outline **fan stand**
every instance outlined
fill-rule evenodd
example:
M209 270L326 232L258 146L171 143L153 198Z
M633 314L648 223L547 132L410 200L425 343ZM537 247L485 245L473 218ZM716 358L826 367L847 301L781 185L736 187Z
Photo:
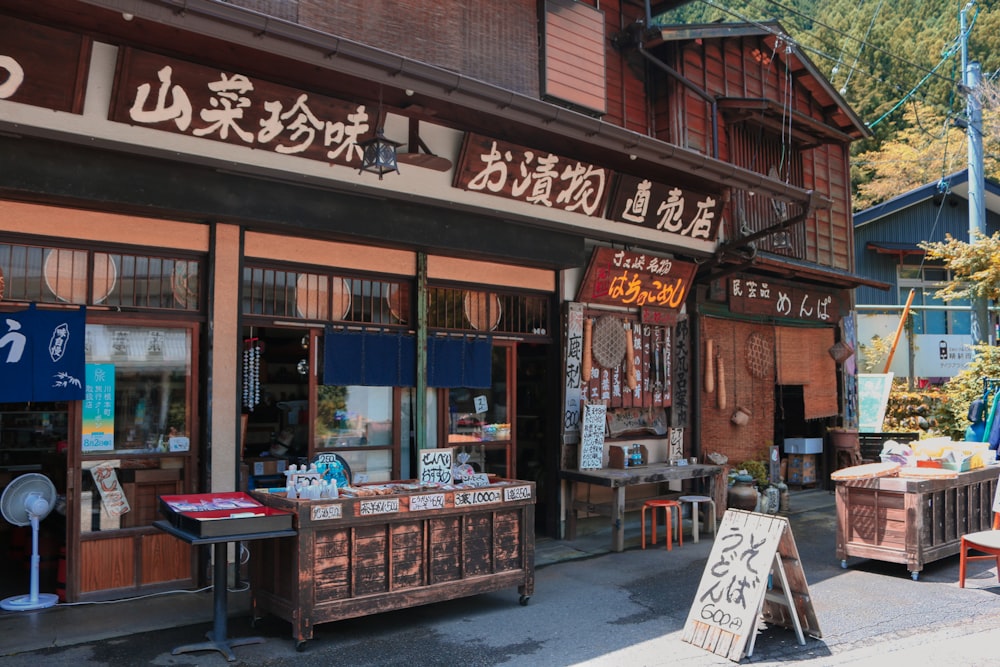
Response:
M30 579L30 591L29 595L13 596L0 601L0 608L9 611L23 611L47 608L54 606L58 600L58 596L54 594L39 594L39 573L40 557L38 551L38 542L39 520L38 516L31 516L30 521L32 529L32 549Z

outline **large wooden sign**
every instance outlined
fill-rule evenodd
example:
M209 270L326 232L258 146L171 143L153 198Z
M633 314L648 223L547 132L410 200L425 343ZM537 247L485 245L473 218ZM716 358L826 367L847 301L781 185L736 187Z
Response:
M821 636L792 532L787 518L738 510L727 510L721 523L683 632L683 640L737 662L745 655L752 655L758 619L795 630L800 645L805 643L803 632L817 638Z
M576 300L588 303L633 307L651 306L675 311L682 306L692 283L696 268L694 264L657 256L598 246L594 251Z
M656 183L644 178L622 174L618 178L607 216L610 220L637 225L661 232L666 240L673 236L712 241L716 238L721 221L722 197L677 186Z
M6 15L0 21L0 99L61 111L82 113L83 96L87 80L87 67L91 46L90 40L84 36L47 26L31 23Z
M550 208L580 213L589 216L600 216L604 214L611 171L604 168L483 136L470 133L465 137L455 175L454 186L465 190L504 197Z
M799 285L783 281L758 277L736 276L728 279L728 301L730 310L735 313L751 314L834 323L840 320L842 303L838 295L833 291L817 287Z
M121 51L119 67L110 113L111 120L279 153L350 166L360 166L362 151L357 143L372 133L369 111L362 105L309 93L267 81L249 77L240 72L197 65L156 54L126 48Z

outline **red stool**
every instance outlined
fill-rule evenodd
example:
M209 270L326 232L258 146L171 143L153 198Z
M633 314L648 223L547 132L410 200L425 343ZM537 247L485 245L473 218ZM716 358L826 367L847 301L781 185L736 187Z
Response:
M667 550L672 550L672 511L676 510L678 526L678 536L679 546L683 546L683 533L681 521L681 503L675 500L650 499L643 504L641 511L642 535L642 548L645 549L645 517L647 508L652 510L652 544L656 545L657 531L656 513L659 508L664 508L666 540Z

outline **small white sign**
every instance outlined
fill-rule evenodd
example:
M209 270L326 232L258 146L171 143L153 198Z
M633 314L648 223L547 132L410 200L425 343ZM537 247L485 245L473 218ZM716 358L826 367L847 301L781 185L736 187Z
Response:
M387 498L383 499L362 501L359 508L360 515L364 516L399 512L400 506L398 498Z
M460 492L455 492L455 507L461 507L497 503L502 501L502 495L500 489L483 489L474 491Z
M342 518L342 506L339 504L318 505L311 508L311 519L314 521L319 521L337 519Z
M523 500L530 500L532 496L531 486L517 486L515 487L509 487L504 489L504 501L507 502Z
M190 449L190 442L188 437L184 436L173 436L168 439L169 451L172 452L188 452Z
M478 414L486 413L488 410L488 398L484 395L479 395L474 398L474 402L475 412Z
M445 494L429 494L423 495L410 496L409 507L410 511L421 511L437 509L443 509L445 506Z
M469 478L465 480L464 484L469 487L478 488L486 487L490 486L489 474L483 473L476 473Z
M441 449L424 449L419 451L418 469L419 481L423 483L436 484L452 484L453 451L450 447Z

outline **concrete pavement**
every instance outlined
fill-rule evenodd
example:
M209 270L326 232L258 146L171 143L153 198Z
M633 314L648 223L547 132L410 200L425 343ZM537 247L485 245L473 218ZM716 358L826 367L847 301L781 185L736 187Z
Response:
M519 607L516 589L318 626L314 638L298 653L287 622L265 617L252 629L246 611L247 593L231 593L229 637L264 636L267 643L234 648L237 660L230 664L216 651L171 655L172 647L199 641L211 626L211 593L204 593L105 605L0 614L0 664L12 667L46 665L286 665L452 665L678 665L694 667L735 664L681 640L682 630L713 543L710 537L694 545L688 532L684 547L638 549L639 521L630 516L626 528L626 552L609 554L610 536L605 520L588 520L591 531L573 542L539 540L535 593L527 607ZM975 562L966 590L957 587L958 556L929 564L916 582L902 565L859 560L842 569L835 555L833 494L818 490L794 493L789 517L822 636L799 647L793 631L766 625L757 637L754 653L740 664L778 665L793 661L821 665L988 665L1000 663L1000 589L995 568ZM108 628L99 637L95 628Z

